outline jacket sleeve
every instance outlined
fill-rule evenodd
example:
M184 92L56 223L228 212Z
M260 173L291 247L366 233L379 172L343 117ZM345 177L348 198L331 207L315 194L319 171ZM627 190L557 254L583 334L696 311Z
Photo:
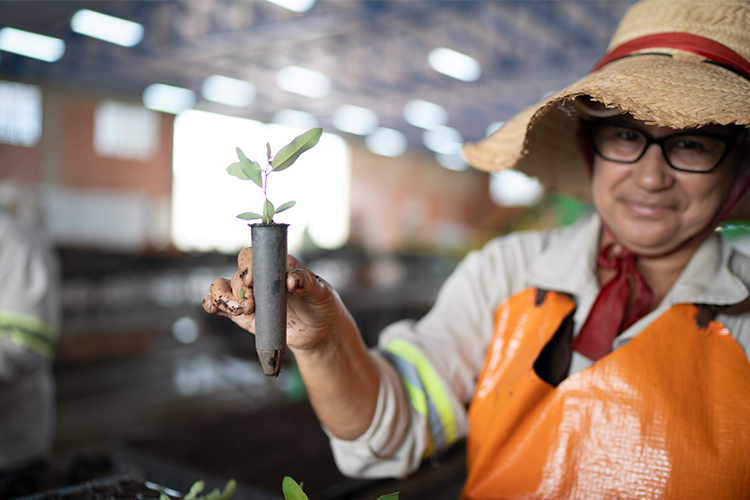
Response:
M381 333L378 347L371 354L376 361L380 376L380 388L375 416L369 429L358 440L346 441L331 436L331 443L338 466L344 474L357 477L402 477L416 470L424 459L439 453L467 434L466 408L472 396L476 379L483 365L484 354L493 332L493 318L496 307L503 299L524 288L524 269L541 245L540 233L523 233L493 240L481 250L470 253L459 265L443 286L431 311L419 321L401 321L390 326Z
M23 226L3 217L0 221L0 303L0 384L11 381L21 374L34 369L54 356L60 322L58 284L58 265L45 239L32 228Z

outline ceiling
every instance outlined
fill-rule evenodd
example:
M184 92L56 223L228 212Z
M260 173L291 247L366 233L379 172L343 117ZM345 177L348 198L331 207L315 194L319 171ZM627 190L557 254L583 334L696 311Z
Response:
M288 108L313 113L326 131L335 131L330 118L334 108L346 103L376 110L382 126L398 129L406 135L412 148L423 151L422 130L405 122L402 109L409 100L422 99L442 105L449 111L449 125L459 130L467 142L483 138L490 123L506 120L517 111L584 75L604 52L615 25L632 0L481 1L465 0L318 0L308 12L296 13L262 0L38 1L4 0L0 2L0 27L12 27L61 38L66 42L66 52L58 62L48 63L5 52L0 54L0 78L58 86L115 97L138 99L149 84L160 83L193 89L199 98L195 108L268 121L277 110ZM71 32L70 17L82 7L142 23L146 29L142 42L129 49ZM239 109L202 100L199 92L204 79L215 73L252 82L257 91L255 101L247 108ZM278 71L291 64L328 74L333 87L326 97L315 99L280 90L275 82ZM474 82L463 82L436 72L428 64L427 55L437 47L447 47L474 57L481 64L482 76Z

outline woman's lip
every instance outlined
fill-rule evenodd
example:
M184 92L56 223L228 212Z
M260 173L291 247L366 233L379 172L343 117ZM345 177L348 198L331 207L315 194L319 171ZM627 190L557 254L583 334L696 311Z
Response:
M647 217L651 218L660 216L673 208L669 205L661 204L650 204L632 201L624 201L624 203L630 211L642 217Z

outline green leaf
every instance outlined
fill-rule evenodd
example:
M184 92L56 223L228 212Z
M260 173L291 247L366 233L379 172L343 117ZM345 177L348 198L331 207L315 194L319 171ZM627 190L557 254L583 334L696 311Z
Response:
M289 476L284 476L282 484L282 489L286 500L309 500L307 496L303 491L301 487Z
M219 500L229 500L234 494L236 490L236 482L233 478L227 481L227 482L220 496Z
M190 490L187 495L184 496L183 500L196 500L197 496L205 487L205 483L202 479L194 483L190 488Z
M302 153L316 145L322 134L322 128L313 128L302 134L296 138L289 144L283 147L276 155L271 162L274 171L280 171L285 169L292 165Z
M397 492L378 497L378 499L376 500L398 500L399 498L399 493Z
M243 174L257 185L262 188L262 181L260 165L257 162L249 160L238 146L236 150L240 163L240 167Z
M243 213L236 216L236 217L240 219L247 220L252 220L259 219L263 218L263 215L252 212L245 212Z
M206 495L204 497L205 500L218 500L221 496L221 492L217 487L210 492Z
M226 170L230 175L237 177L242 180L249 180L249 177L246 176L242 170L240 162L235 162L230 165Z
M275 212L273 204L269 200L265 200L264 209L262 219L263 219L263 223L268 224L272 223Z
M295 201L290 201L283 204L275 210L275 214L277 214L293 207L296 203Z
M268 142L266 145L267 154L267 158L270 160L272 156L271 146Z
M162 492L160 492L159 496L159 500L171 500L169 496Z

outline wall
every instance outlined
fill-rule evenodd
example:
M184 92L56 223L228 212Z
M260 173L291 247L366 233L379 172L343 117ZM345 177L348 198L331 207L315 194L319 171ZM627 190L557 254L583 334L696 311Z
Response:
M45 86L43 90L43 133L40 143L30 148L0 144L0 179L15 181L32 188L26 194L34 198L46 209L43 221L59 246L67 247L125 251L163 250L169 248L169 233L172 174L173 115L159 114L159 149L146 162L99 157L93 148L94 117L96 109L104 97ZM370 153L361 142L347 136L352 161L351 244L378 253L412 249L444 249L461 251L481 244L516 215L517 211L497 208L489 199L487 175L473 170L458 172L448 170L438 165L430 154L408 153L400 158L388 158Z

